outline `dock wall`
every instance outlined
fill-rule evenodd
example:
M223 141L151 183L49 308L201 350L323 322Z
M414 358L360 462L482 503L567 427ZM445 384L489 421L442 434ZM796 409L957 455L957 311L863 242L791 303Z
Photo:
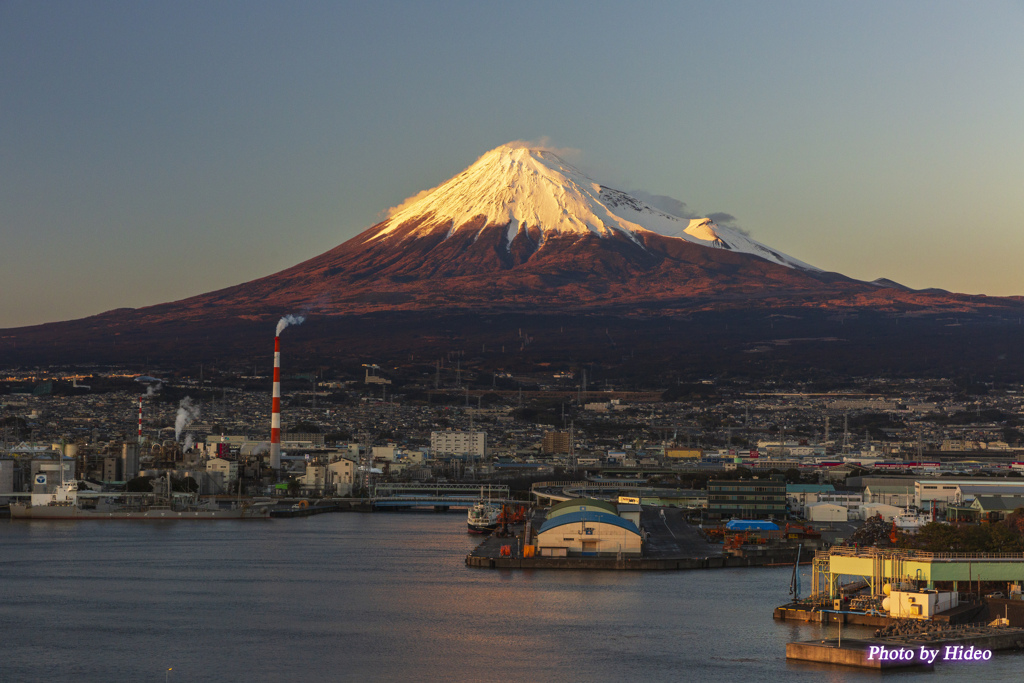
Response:
M693 570L746 567L773 566L780 562L779 558L768 555L744 557L719 556L700 558L641 558L585 557L550 558L546 557L520 558L467 555L465 564L470 567L497 569L575 569L634 570Z

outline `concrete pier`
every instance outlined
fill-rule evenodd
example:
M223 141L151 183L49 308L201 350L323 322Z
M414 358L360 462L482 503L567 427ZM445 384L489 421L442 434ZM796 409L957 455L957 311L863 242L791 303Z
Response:
M872 669L887 669L921 665L916 661L896 661L868 660L868 649L871 644L866 641L848 639L844 639L842 647L838 647L837 640L831 640L787 643L786 654L787 659Z
M597 569L620 570L691 570L725 568L777 566L770 557L733 557L717 556L701 558L669 558L665 559L653 558L575 557L554 558L542 557L527 558L507 557L492 557L470 555L466 556L466 566L481 568L512 569Z
M661 509L645 507L642 512L643 528L649 534L641 557L595 556L546 557L540 556L529 558L522 557L522 525L514 527L513 536L502 538L493 535L485 539L465 560L468 567L500 569L583 569L626 570L691 570L744 567L792 566L797 556L797 549L793 547L776 548L762 547L746 548L742 556L722 555L722 545L709 543L699 534L696 527L687 523L681 510L666 509L664 518L659 513ZM542 511L535 511L532 528L539 529L544 519ZM512 556L501 556L500 548L506 545L510 546Z
M889 625L894 621L891 617L879 615L863 614L851 612L840 612L817 610L813 610L805 604L791 603L776 608L773 615L775 619L823 623L839 623L880 627Z
M898 620L890 616L846 611L837 612L829 609L814 609L806 603L789 603L776 608L773 615L775 619L823 623L838 623L882 627L888 626ZM940 626L945 626L975 623L980 620L985 605L977 603L964 603L952 609L934 616L933 621Z
M1024 629L1004 627L993 627L984 625L930 630L917 634L871 639L843 639L841 647L836 639L787 643L786 659L881 670L895 668L928 666L944 663L948 653L952 659L969 652L968 648L990 652L1024 649ZM883 647L890 652L902 652L906 657L883 659L871 651L872 647ZM923 649L938 653L931 661L922 657Z

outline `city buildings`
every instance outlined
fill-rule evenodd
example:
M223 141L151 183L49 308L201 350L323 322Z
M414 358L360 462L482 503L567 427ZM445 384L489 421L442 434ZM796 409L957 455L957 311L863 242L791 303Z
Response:
M769 517L782 518L786 517L786 485L784 481L759 480L720 480L708 482L708 517L713 518L764 519Z
M486 433L481 431L433 431L431 435L431 450L434 457L446 455L481 457L486 456Z

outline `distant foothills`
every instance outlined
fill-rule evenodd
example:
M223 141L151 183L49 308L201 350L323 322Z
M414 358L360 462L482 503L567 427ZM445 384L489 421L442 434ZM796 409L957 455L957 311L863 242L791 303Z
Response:
M287 330L284 350L293 367L339 362L433 359L453 351L492 368L598 363L641 377L666 376L817 374L967 375L1019 381L1024 378L1024 298L961 295L938 290L913 290L888 280L866 282L824 271L705 218L683 217L654 207L636 196L599 184L549 150L507 144L485 154L462 173L392 210L387 219L329 251L271 276L179 301L137 309L120 309L83 319L0 331L0 367L21 364L80 364L215 363L244 365L271 352L274 324L283 314L305 314L307 323Z

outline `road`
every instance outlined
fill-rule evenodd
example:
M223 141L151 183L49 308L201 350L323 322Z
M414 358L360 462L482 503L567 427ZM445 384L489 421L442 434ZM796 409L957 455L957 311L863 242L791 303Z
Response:
M644 556L654 558L690 558L714 556L722 554L722 544L708 544L700 534L697 527L686 522L684 516L685 511L680 509L643 506L641 516L641 526L650 534L645 547Z

